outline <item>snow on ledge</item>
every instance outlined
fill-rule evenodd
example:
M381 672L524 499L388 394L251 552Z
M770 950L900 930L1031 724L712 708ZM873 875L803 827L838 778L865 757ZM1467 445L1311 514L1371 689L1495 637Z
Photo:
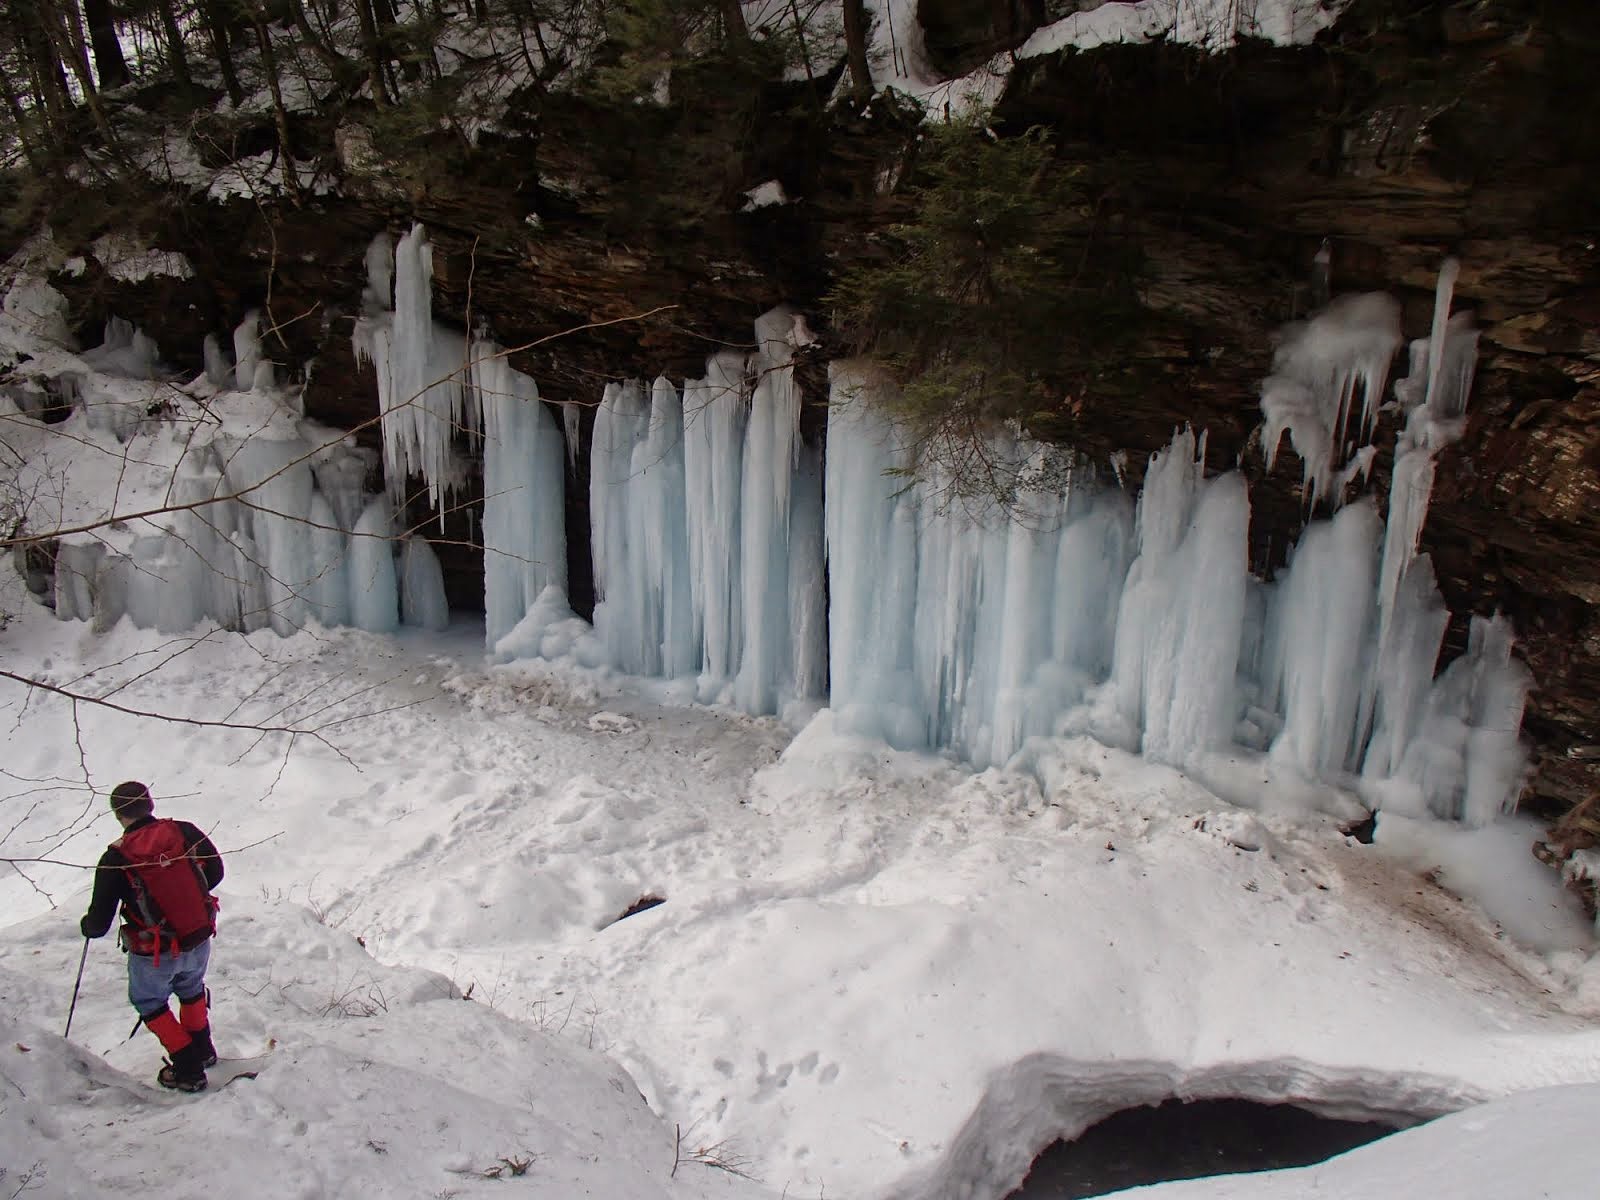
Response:
M967 75L948 80L938 76L929 62L923 33L917 18L917 0L867 0L874 18L870 34L873 79L876 90L897 89L914 97L939 118L956 119L982 110L997 102L1016 59L1037 57L1069 49L1087 50L1110 44L1137 44L1165 40L1219 53L1246 37L1281 45L1305 45L1335 22L1350 0L1169 0L1114 1L1073 14L1035 31L1019 49L998 54Z
M791 202L781 182L775 179L766 181L743 193L746 203L741 207L740 212L750 212L760 208L787 204Z
M1333 24L1349 0L1260 0L1255 4L1242 4L1237 0L1140 0L1136 3L1113 2L1071 15L1038 30L1015 52L1019 58L1033 57L1068 48L1089 49L1108 44L1149 42L1161 38L1214 51L1225 49L1247 36L1280 45L1307 45L1319 33Z
M194 271L187 257L181 253L145 248L133 238L123 233L109 233L96 240L91 247L93 255L112 278L122 282L132 283L155 277L165 276L183 279L193 278Z

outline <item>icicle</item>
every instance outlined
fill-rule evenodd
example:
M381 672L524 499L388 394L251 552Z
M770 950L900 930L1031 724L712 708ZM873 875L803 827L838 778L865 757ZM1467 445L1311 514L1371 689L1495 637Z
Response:
M1270 471L1285 431L1303 462L1303 476L1309 505L1323 498L1336 508L1342 500L1342 489L1335 489L1336 472L1349 456L1346 443L1369 439L1386 384L1390 363L1401 342L1399 305L1388 295L1374 293L1340 298L1308 322L1286 327L1282 344L1274 357L1273 375L1263 382L1260 404L1265 418L1264 445ZM1362 396L1359 421L1352 416L1357 391Z
M371 362L377 374L386 483L392 498L400 498L410 475L424 479L432 505L442 511L446 496L460 485L465 470L452 445L458 437L474 437L478 431L478 411L466 378L470 370L466 338L433 322L431 312L432 250L422 226L417 225L389 252L386 234L375 239L366 256L369 279L363 310L351 338L359 362ZM393 278L393 309L387 307L391 265Z
M259 311L254 309L249 311L236 329L233 336L235 361L235 388L240 391L251 391L255 386L257 366L261 359L260 336L261 317Z
M1455 285L1459 277L1460 265L1457 259L1450 257L1443 262L1437 281L1435 301L1429 343L1427 382L1424 401L1431 412L1438 410L1438 389L1445 350L1447 329Z

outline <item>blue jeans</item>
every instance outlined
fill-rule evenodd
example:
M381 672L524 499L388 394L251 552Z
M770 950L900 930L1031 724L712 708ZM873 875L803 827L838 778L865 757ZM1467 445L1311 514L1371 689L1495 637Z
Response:
M128 953L129 1001L143 1019L148 1019L167 1009L169 995L176 994L180 1000L192 1000L203 994L205 989L205 975L209 962L210 938L191 949L173 954L163 953L158 965L151 956Z

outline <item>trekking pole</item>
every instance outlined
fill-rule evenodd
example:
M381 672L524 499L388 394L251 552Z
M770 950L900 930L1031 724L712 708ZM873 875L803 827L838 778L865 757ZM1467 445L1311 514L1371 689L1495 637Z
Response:
M85 967L87 954L91 939L85 936L83 949L74 986L71 1003L63 1037L66 1038L70 1036L70 1029Z

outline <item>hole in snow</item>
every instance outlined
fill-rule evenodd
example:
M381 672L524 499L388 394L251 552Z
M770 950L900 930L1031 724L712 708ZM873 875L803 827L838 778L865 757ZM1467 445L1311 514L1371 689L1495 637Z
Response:
M618 916L611 921L606 922L606 927L610 925L647 910L665 903L665 897L652 893L648 893L640 897Z
M1037 1158L1023 1184L1007 1200L1074 1200L1165 1181L1302 1166L1322 1161L1392 1133L1396 1127L1384 1123L1330 1119L1290 1105L1223 1099L1188 1102L1169 1100L1157 1105L1122 1110L1093 1126L1072 1142L1056 1141Z

